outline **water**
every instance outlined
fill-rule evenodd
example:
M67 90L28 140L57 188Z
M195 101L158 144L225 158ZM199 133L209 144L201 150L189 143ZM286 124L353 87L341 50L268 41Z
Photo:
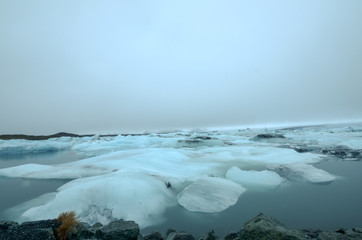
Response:
M0 220L9 220L10 216L6 213L6 209L16 206L46 193L55 192L57 188L58 188L70 180L53 180L13 178L0 177L0 190L1 194L0 201ZM82 158L74 152L69 150L65 150L61 151L33 154L22 154L10 156L0 156L0 169L3 168L16 166L30 163L47 164L51 165L75 161Z
M244 157L248 158L263 153L264 144L272 146L301 143L300 146L319 147L326 149L331 146L343 145L356 146L360 149L362 134L362 129L336 129L335 133L328 132L324 129L316 131L312 128L307 131L284 130L283 134L288 134L289 139L271 139L264 142L246 142L250 138L255 136L258 132L246 131L242 133L233 132L220 135L216 133L212 136L218 139L219 143L214 146L208 145L207 149L215 147L219 152L204 153L205 148L179 147L179 141L189 140L190 135L176 135L155 137L145 136L100 140L87 140L75 139L73 143L76 150L66 150L54 152L5 156L0 156L0 169L15 166L31 163L50 165L70 162L74 162L87 156L125 149L136 149L124 155L117 153L107 161L101 157L92 159L81 164L62 167L56 169L78 171L85 173L93 171L94 176L101 176L102 182L91 182L92 177L83 177L82 182L79 188L66 194L71 194L82 205L84 201L106 205L111 201L114 205L108 208L123 206L130 210L126 212L133 216L138 213L149 214L146 209L142 212L131 206L134 200L121 202L121 197L113 201L118 196L113 194L116 190L103 191L104 196L98 193L109 184L118 180L111 173L127 168L133 171L142 169L146 169L150 172L156 172L161 176L169 176L158 169L170 164L166 170L182 169L191 171L190 166L196 167L213 163L215 157L223 170L215 168L215 172L225 172L231 167L236 165L244 169L264 170L265 164L258 169L252 161L241 161ZM245 222L262 212L278 219L288 227L301 229L310 228L318 228L324 230L333 230L339 227L344 227L348 228L362 225L362 176L362 161L349 161L338 159L330 155L325 155L325 160L313 165L337 176L336 180L328 184L315 184L303 182L286 181L276 189L271 190L254 188L250 188L241 195L237 203L221 213L210 214L189 212L175 202L174 206L166 209L163 215L165 219L163 223L142 229L142 233L146 234L156 230L164 234L168 228L173 228L179 231L184 230L191 233L197 238L211 229L215 230L216 234L221 237L240 229ZM15 220L14 216L9 214L6 210L15 206L21 210L18 204L31 200L44 194L55 192L58 188L70 180L64 178L60 180L44 180L0 177L0 220ZM179 156L173 152L169 152L168 148L182 152L186 151L191 157L182 166L168 159ZM230 141L242 148L249 149L250 145L259 144L255 151L240 153L235 150L235 146L224 145L223 141ZM131 189L128 195L139 196L140 203L150 195L137 195L148 190L144 188ZM70 206L74 204L63 201L48 210L54 209L59 210L59 204ZM108 167L110 173L103 175L105 171L96 167ZM306 156L293 151L295 157ZM212 139L200 143L214 143ZM126 164L122 164L124 159L128 159ZM284 157L277 154L274 158ZM98 191L94 194L93 186ZM102 176L113 177L103 179ZM89 183L91 183L91 188L87 189ZM154 187L146 184L146 188ZM80 189L82 195L77 195ZM101 213L105 209L99 209ZM267 154L262 156L268 158ZM221 150L222 154L218 155Z
M236 205L233 206L220 213L214 214L206 214L189 212L179 206L168 209L165 214L167 219L162 225L146 228L142 232L146 234L156 231L164 233L171 227L179 231L184 230L198 237L210 230L214 228L216 234L221 237L238 230L242 227L245 222L256 216L259 212L275 217L288 227L300 229L307 229L309 228L325 230L334 230L339 227L351 228L362 225L362 191L360 190L362 185L362 162L358 161L329 160L314 165L319 168L323 169L340 177L330 184L315 184L299 182L287 182L283 184L277 189L270 191L265 191L249 190L241 195Z

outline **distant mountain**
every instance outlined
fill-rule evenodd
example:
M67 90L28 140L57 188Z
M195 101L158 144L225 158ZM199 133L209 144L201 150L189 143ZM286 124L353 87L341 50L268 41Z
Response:
M34 135L16 134L10 134L0 135L0 139L5 140L17 139L36 140L46 140L51 138L68 137L76 137L93 136L91 135L80 135L69 133L64 132L60 132L52 135Z

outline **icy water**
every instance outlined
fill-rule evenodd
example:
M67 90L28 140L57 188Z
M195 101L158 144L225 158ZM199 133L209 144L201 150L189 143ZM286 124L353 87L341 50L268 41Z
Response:
M220 237L237 230L247 221L261 212L277 218L289 227L298 228L319 228L325 230L332 230L338 227L353 227L362 225L362 126L354 125L322 126L282 129L251 129L198 132L182 132L136 136L69 138L52 139L45 141L0 141L0 220L10 220L23 221L52 218L64 211L75 210L83 220L92 224L98 221L105 224L115 218L134 220L140 224L143 233L158 231L164 233L170 228L187 231L198 237L212 228Z
M58 188L70 180L40 179L12 178L0 177L0 190L1 194L0 203L0 220L7 220L12 217L6 214L5 210L27 201L33 199L46 193L54 192ZM73 151L67 150L62 151L50 152L32 154L19 154L0 156L0 169L3 168L17 166L30 163L47 164L57 164L75 161L82 158Z
M184 230L191 233L195 236L200 236L213 228L218 236L224 236L232 232L238 231L244 223L254 217L260 212L267 214L276 218L289 227L300 229L317 228L323 230L334 230L340 227L351 227L361 226L362 222L362 162L342 161L335 160L321 163L316 165L321 168L341 177L340 179L329 184L315 184L296 182L289 182L282 184L279 188L272 191L264 191L250 190L241 195L236 205L233 206L220 213L212 214L205 214L189 212L181 207L177 206L166 211L167 222L160 225L151 227L144 229L143 233L150 233L154 231L166 232L169 227L173 228L177 230Z

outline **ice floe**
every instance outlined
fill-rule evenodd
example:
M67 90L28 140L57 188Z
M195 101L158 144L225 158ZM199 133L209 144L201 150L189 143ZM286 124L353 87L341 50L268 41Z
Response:
M291 180L298 181L317 183L325 183L329 182L334 181L336 177L333 175L321 169L319 169L311 165L303 163L294 163L296 164L275 165L271 165L270 168L278 173L282 176Z
M186 187L182 192L178 194L178 203L189 211L198 212L213 213L220 212L235 204L240 196L246 189L240 185L229 180L223 178L209 177L205 177L197 180Z
M53 218L63 211L74 210L79 214L82 220L90 223L99 222L106 223L114 218L133 219L143 227L156 224L168 207L179 204L189 211L212 213L222 211L235 204L246 189L259 188L272 189L289 180L316 183L327 183L335 180L337 177L312 165L327 157L331 157L338 146L346 146L345 151L354 150L349 152L356 160L360 159L362 151L362 131L355 129L294 128L282 130L252 129L198 132L181 132L140 135L124 135L105 137L94 136L81 138L65 137L40 141L16 140L0 141L0 156L15 154L30 154L49 151L59 151L67 149L81 155L84 159L55 165L36 164L29 162L23 165L0 169L0 176L11 178L54 179L66 179L70 181L54 192L19 206L17 212L19 221ZM280 138L276 141L252 140L259 134L282 134L286 138Z
M100 222L104 224L115 218L122 218L126 220L134 220L142 227L146 227L157 222L162 220L162 215L166 208L175 204L174 195L172 191L166 187L164 182L156 177L148 175L131 172L115 172L104 175L74 180L60 187L52 200L45 202L38 206L27 209L21 216L19 220L23 221L30 220L55 218L61 213L65 211L75 210L82 220L91 223Z
M285 180L281 177L276 173L272 171L266 170L259 171L251 170L247 171L239 169L239 168L234 166L227 171L226 178L233 181L241 184L246 187L262 187L271 188L279 186L279 185Z

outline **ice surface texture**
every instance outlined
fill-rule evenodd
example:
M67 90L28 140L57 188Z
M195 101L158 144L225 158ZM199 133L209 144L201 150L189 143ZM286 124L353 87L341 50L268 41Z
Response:
M325 183L335 180L335 176L312 165L322 160L326 155L307 150L305 152L293 150L295 146L327 147L332 148L342 144L352 149L362 149L362 129L350 128L297 128L284 130L266 129L254 129L201 132L180 132L134 136L71 138L62 138L39 141L16 140L0 141L0 154L26 154L48 151L59 151L65 149L70 149L82 155L84 159L57 165L26 164L0 170L0 176L43 179L71 179L71 181L61 187L55 192L35 199L16 207L18 221L54 218L64 211L75 210L80 216L82 220L91 223L99 222L106 223L115 218L121 218L138 222L142 228L158 223L167 208L178 204L190 211L212 213L222 211L235 204L246 189L264 188L270 190L289 180L316 183ZM267 133L282 134L286 137L277 141L263 140L254 141L255 136Z
M252 170L248 171L242 170L234 166L227 171L226 178L239 183L243 185L243 186L252 187L262 187L271 188L279 186L279 185L285 180L281 177L276 173L272 171L267 170L259 171Z
M240 185L228 180L223 178L210 177L206 177L197 180L191 184L186 187L178 196L178 201L181 206L185 207L188 211L198 212L213 213L220 212L235 204L240 196L246 189Z

